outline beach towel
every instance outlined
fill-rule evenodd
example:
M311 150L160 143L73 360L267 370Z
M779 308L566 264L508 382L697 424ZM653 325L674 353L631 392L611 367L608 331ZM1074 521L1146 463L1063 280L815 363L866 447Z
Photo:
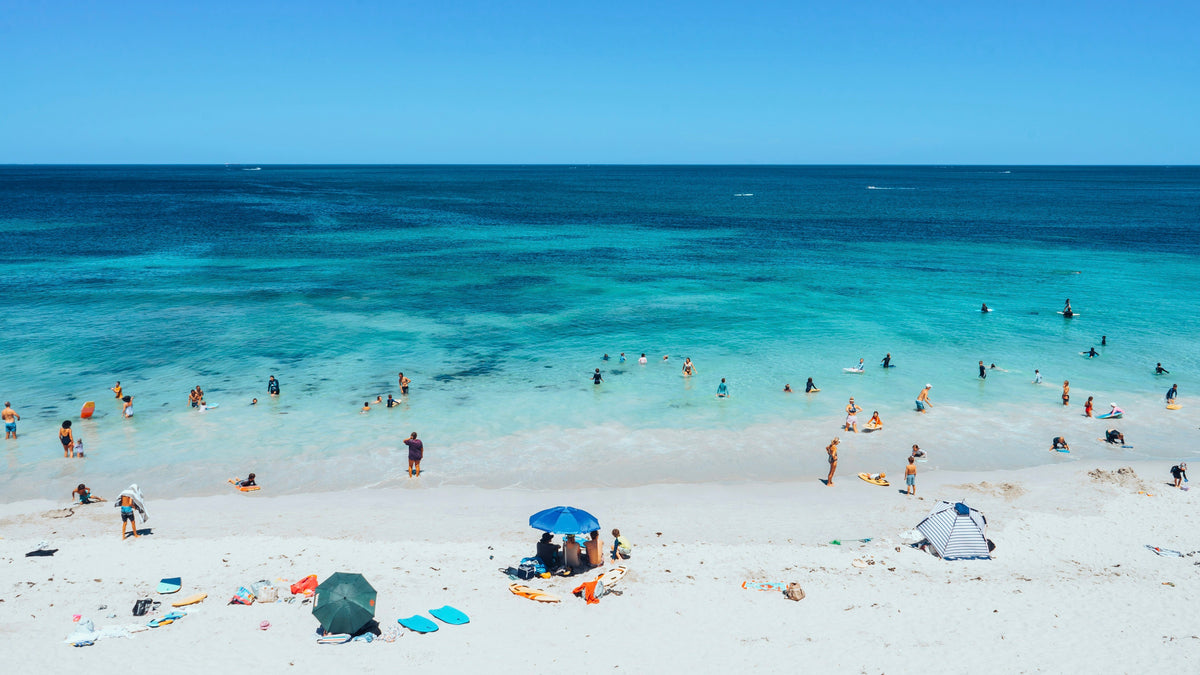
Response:
M602 581L598 577L596 580L583 583L572 591L575 596L584 598L587 604L599 604L599 599L606 592Z
M113 503L114 508L120 506L121 497L128 496L131 498L135 506L134 510L138 515L143 524L148 520L148 512L145 506L144 498L137 484L131 484L128 488L120 493Z

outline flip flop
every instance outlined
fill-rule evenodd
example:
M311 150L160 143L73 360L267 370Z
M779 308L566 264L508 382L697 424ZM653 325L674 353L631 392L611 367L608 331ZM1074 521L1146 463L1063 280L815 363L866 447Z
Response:
M266 620L262 620L259 625L259 629L264 631L269 629L271 625L269 621Z

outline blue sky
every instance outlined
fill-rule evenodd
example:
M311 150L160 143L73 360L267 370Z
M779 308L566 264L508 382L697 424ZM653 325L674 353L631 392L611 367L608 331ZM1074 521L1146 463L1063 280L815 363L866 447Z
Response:
M9 2L0 18L0 61L3 65L0 163L799 163L1200 164L1200 2L725 2L326 2Z

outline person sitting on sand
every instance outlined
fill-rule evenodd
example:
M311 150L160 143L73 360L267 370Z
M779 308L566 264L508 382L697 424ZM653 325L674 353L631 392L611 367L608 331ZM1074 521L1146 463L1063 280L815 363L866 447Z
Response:
M579 544L575 541L575 535L570 534L565 537L562 549L562 558L563 564L572 574L583 567L580 556L581 552Z
M829 471L826 482L826 486L833 486L833 478L836 470L838 458L838 446L840 439L836 436L826 448L828 457L829 467Z
M603 554L604 545L602 541L599 537L599 530L591 532L589 540L586 543L586 548L587 562L589 567L598 567L605 565Z
M247 487L256 486L256 481L255 483L256 475L253 473L249 473L247 479L236 482L238 487Z
M555 569L561 565L560 545L553 543L553 533L545 532L542 536L536 547L536 556L541 559L547 570Z
M1110 429L1106 431L1105 438L1106 442L1113 444L1125 445L1125 438L1119 430L1115 429Z
M72 498L78 496L79 500L81 504L90 504L96 502L101 502L105 501L104 499L91 494L91 490L84 483L80 483L76 489L72 493Z
M1185 462L1181 462L1177 465L1173 466L1170 470L1174 480L1174 488L1181 488L1181 482L1187 480L1186 473L1187 464Z
M1052 446L1050 451L1056 451L1062 449L1069 452L1069 447L1064 437L1058 436L1060 437L1055 437L1052 441Z
M814 385L812 377L808 377L805 389L805 393L815 393L821 390Z
M879 416L879 411L874 411L872 416L865 426L865 428L875 430L882 429L882 422Z
M619 529L615 528L611 531L614 539L611 555L612 560L616 561L631 558L631 545L626 538L621 535Z

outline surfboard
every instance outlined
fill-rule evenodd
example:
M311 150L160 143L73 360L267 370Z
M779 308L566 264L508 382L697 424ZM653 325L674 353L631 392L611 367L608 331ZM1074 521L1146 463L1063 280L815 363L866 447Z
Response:
M1082 351L1078 353L1086 358L1092 358L1099 357L1101 354L1097 352L1093 357L1090 353L1086 351Z
M259 490L261 486L239 486L240 480L236 478L232 478L227 481L240 491L245 492L255 491Z
M741 587L746 590L769 591L774 591L781 592L786 590L786 583L778 582L766 582L755 580L742 581Z
M1066 315L1063 311L1058 311L1057 314L1062 315L1066 318L1072 318L1080 316L1080 312L1074 312L1070 315Z
M448 605L439 608L429 610L430 615L446 624L453 625L461 625L469 623L469 617L464 613Z
M599 576L596 580L603 583L606 588L611 587L622 579L626 573L626 568L623 566L619 566L608 570Z
M182 607L200 603L207 598L207 594L199 593L187 597L176 602L172 603L172 607Z
M548 603L557 603L561 601L559 597L533 588L525 585L519 584L514 582L509 584L509 589L513 594L539 602Z
M853 368L843 368L843 371L848 373L863 374L865 369Z
M181 588L181 578L176 577L174 578L165 578L160 581L156 589L159 594L170 594L178 592Z
M408 629L420 633L428 633L435 632L439 629L437 624L431 620L419 615L414 615L410 617L397 619L398 623Z
M865 431L874 431L882 429L882 425L872 425L868 423L868 424L863 427Z
M1123 412L1118 412L1114 414L1107 413L1096 415L1096 419L1119 419L1123 416Z
M874 485L883 486L888 486L891 484L884 478L872 478L870 474L864 473L859 473L858 477L863 480Z
M82 407L80 413L80 417L83 419L88 419L92 417L94 412L95 407L95 403L92 401L87 401Z
M1178 410L1182 407L1181 406L1180 404L1168 404L1165 409L1172 410Z

